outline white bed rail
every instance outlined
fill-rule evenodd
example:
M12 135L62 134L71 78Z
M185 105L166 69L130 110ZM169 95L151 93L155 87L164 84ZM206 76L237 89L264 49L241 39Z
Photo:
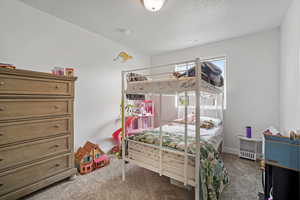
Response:
M201 157L200 150L200 128L196 128L200 126L200 97L201 87L203 83L202 80L202 72L201 61L198 57L197 59L164 65L155 66L123 71L122 72L122 157L123 161L122 168L122 179L125 180L125 162L129 160L126 156L126 141L128 141L128 136L124 133L126 133L125 119L126 119L125 109L126 99L126 92L125 87L127 82L125 81L126 77L126 74L133 72L135 73L144 72L142 75L148 77L171 75L172 71L168 71L158 70L163 72L156 73L152 73L155 69L171 68L177 65L182 64L191 63L195 63L195 78L196 84L193 90L195 93L196 100L195 103L195 120L196 142L196 154L192 155L188 153L188 146L187 142L188 132L188 107L187 103L188 95L187 91L179 91L184 92L186 101L184 107L184 124L185 128L184 139L184 152L173 150L169 150L163 147L163 130L161 125L159 129L160 135L160 140L158 148L159 150L159 169L154 170L161 175L167 175L163 168L163 152L169 151L173 151L179 153L184 156L184 167L183 172L184 176L183 181L185 185L189 184L190 180L188 178L188 160L190 156L195 157L195 199L200 200L200 161ZM159 93L159 104L160 102L158 117L159 121L166 121L162 119L162 110L163 112L162 97L163 93ZM222 104L221 108L222 112L221 116L216 116L223 119L223 108L224 96L222 92L221 100L217 100L217 104L219 103ZM218 109L218 104L215 108ZM215 92L219 95L221 93ZM188 74L188 69L186 71Z

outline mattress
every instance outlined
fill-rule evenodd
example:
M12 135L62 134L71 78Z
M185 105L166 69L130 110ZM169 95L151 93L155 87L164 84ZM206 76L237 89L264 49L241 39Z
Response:
M185 143L184 138L185 126L181 124L173 123L162 126L163 137L162 142L163 140L163 147L169 148L181 151L185 151ZM200 128L200 138L201 142L206 142L210 144L217 150L220 144L223 139L223 126L221 125L210 129L206 129ZM149 144L160 145L160 133L159 128L155 128L155 129L144 131L131 136L128 138L135 141L143 142ZM188 132L187 141L187 149L188 153L192 154L196 153L195 130L195 125L188 125L187 130L188 128L187 134Z
M169 78L153 80L127 82L127 86L126 91L127 94L134 94L155 93L170 93L187 91L196 90L196 78L194 77L183 77L178 79L174 78ZM216 87L201 79L200 90L204 92L213 93L214 93L218 94L222 92L222 88L220 88Z

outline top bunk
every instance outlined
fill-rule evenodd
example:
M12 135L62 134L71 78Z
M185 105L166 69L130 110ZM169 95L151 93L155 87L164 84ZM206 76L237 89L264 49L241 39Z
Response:
M224 85L223 71L216 65L209 61L201 61L198 59L187 61L177 63L164 65L145 68L137 69L133 70L123 71L124 88L124 92L127 94L174 94L187 91L194 91L198 90L202 92L210 93L215 94L222 94Z

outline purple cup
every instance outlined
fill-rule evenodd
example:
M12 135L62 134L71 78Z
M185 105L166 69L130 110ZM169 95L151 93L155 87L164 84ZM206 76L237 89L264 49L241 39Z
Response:
M251 126L247 126L246 129L246 136L247 138L251 138L252 136Z

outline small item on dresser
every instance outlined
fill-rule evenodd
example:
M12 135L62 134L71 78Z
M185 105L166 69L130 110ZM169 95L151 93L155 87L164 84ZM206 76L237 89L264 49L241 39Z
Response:
M272 135L272 132L268 129L264 131L263 134L270 135Z
M74 75L74 68L65 68L65 75L71 77L75 76Z
M268 135L276 135L281 136L280 132L275 128L271 126L272 127L270 127L263 132L263 134Z
M247 138L251 138L252 137L252 133L251 126L247 126L246 129L246 136Z
M13 65L12 64L0 63L0 68L12 69L16 69L17 68Z
M299 140L300 140L300 131L299 128L296 132L296 134L295 138Z
M52 74L57 75L61 75L62 77L65 73L64 68L60 67L54 67L53 71L52 69Z
M289 133L290 138L291 140L295 140L296 139L296 135L297 135L295 131L294 130L290 130Z

